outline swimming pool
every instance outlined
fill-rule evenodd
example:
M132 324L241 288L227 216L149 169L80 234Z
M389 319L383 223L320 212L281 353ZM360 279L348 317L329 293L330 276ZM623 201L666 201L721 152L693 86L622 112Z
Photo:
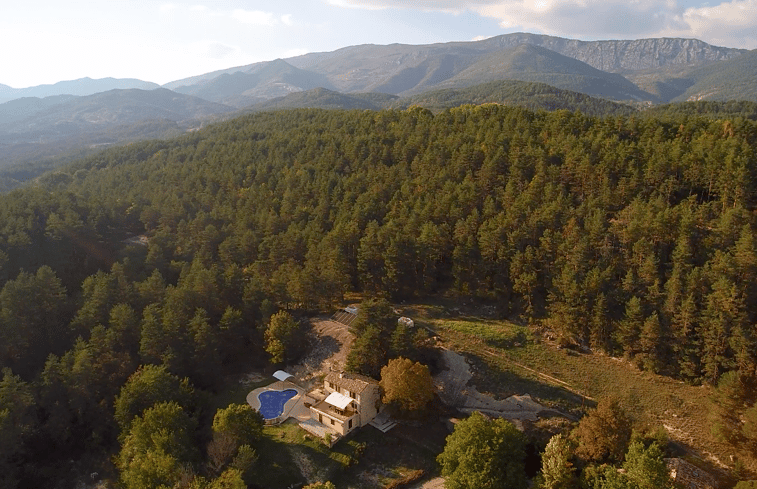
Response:
M283 414L284 406L288 401L299 393L294 389L287 389L285 390L270 390L262 392L257 396L260 402L259 412L265 420L274 419Z

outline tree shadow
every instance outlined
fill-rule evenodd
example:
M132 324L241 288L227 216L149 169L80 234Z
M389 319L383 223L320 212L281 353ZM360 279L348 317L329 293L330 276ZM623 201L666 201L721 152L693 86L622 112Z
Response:
M509 368L487 357L468 352L465 352L466 358L471 365L473 376L470 382L482 393L488 394L497 399L504 399L514 395L521 395L528 394L545 407L545 411L556 411L562 414L566 414L575 419L580 417L586 409L596 407L596 402L564 387L548 383L544 380L536 379L532 374L516 373L520 368L514 364ZM498 358L502 362L508 362L503 358Z

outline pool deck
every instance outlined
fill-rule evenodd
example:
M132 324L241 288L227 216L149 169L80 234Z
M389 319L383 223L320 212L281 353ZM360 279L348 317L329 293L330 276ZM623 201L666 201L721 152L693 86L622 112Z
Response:
M301 422L311 418L310 410L304 406L305 398L305 393L302 388L287 381L278 381L266 386L255 389L247 395L247 401L250 406L258 412L260 408L259 394L266 391L282 391L288 389L296 390L298 394L286 402L282 413L278 418L281 423L289 418L295 418Z
M287 381L279 381L267 386L255 389L247 395L247 401L250 406L258 412L260 408L259 394L266 391L282 391L288 389L293 389L297 391L297 395L290 399L285 403L283 412L280 416L271 420L266 420L266 424L279 424L291 419L296 420L300 427L312 434L322 438L327 439L327 435L331 434L331 445L341 438L338 432L312 419L312 414L309 408L305 406L306 398L310 403L314 402L302 388Z

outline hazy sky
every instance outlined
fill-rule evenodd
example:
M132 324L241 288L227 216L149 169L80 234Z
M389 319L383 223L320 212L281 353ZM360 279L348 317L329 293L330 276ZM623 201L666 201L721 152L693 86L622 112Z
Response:
M464 1L442 0L296 0L264 1L244 0L170 0L165 2L142 0L24 0L4 3L0 16L0 83L18 88L84 77L136 78L161 84L210 71L311 52L329 51L355 44L425 43L469 40L522 31L588 40L663 37L697 38L718 46L757 49L757 0L735 0L728 2L689 0L480 0Z

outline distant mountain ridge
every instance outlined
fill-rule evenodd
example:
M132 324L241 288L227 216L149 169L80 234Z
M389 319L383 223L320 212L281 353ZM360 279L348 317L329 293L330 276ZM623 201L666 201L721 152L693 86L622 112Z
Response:
M631 106L593 97L580 93L561 89L541 83L512 80L498 80L464 88L442 89L425 91L417 95L406 97L377 93L366 93L346 94L321 88L294 93L257 104L247 109L253 111L265 111L300 108L312 108L354 110L407 109L411 106L416 105L435 111L439 111L468 104L479 105L489 103L518 106L533 110L579 110L588 115L602 116L607 115L630 115L638 111Z
M129 89L121 90L117 89L82 97L57 97L41 99L20 99L28 116L16 109L14 120L8 120L6 105L22 105L18 100L0 105L0 140L27 139L30 135L50 140L93 130L97 131L117 125L132 124L146 120L168 120L176 122L207 117L232 112L232 108L195 97L181 94L162 88L152 90Z
M175 91L238 107L245 107L264 100L286 95L290 93L317 88L333 89L333 85L325 76L299 69L280 59L269 62L253 65L248 71L231 73L225 72L216 77L191 85L173 86Z
M95 147L141 139L169 137L245 111L275 110L294 107L334 108L368 110L405 107L415 103L438 110L464 104L494 103L517 105L536 110L579 110L591 115L628 114L651 105L681 101L735 100L757 102L757 51L713 46L695 39L660 39L585 41L518 32L477 41L414 45L396 44L351 46L325 53L315 53L225 69L178 80L162 86L134 79L80 79L20 89L0 84L0 167L41 161L66 151L90 151Z
M96 79L86 77L81 79L60 82L19 89L13 88L6 85L0 85L0 103L20 98L29 97L43 98L60 95L68 95L85 96L117 89L134 89L151 90L160 87L154 83L131 78L123 79L110 78Z
M496 37L481 42L497 42L500 47L510 47L520 44L533 44L584 62L600 70L618 73L673 66L695 66L712 62L732 59L749 50L714 46L696 39L670 38L653 38L633 40L616 40L586 41L526 33L515 33Z
M444 82L437 84L435 88L458 88L498 80L515 80L545 83L554 87L583 93L588 95L620 100L648 100L650 96L621 75L600 70L580 61L535 45L521 44L515 47L494 52ZM414 89L413 93L421 92Z
M679 84L674 78L681 72L719 63L737 61L747 50L714 46L695 39L664 38L631 40L585 41L516 32L479 41L455 42L424 45L357 45L323 53L312 53L285 59L232 68L172 82L165 87L239 107L295 92L320 87L344 93L380 92L403 96L441 88L459 88L497 79L512 79L550 84L557 87L617 100L634 100L661 103L682 95L696 80ZM666 71L676 72L653 82L650 91L627 79L636 73ZM504 59L518 56L523 59L503 68ZM548 71L545 67L561 66L559 70Z
M26 162L38 162L72 151L80 152L99 146L153 138L173 137L234 112L233 108L188 95L181 94L162 88L151 90L129 89L117 89L82 97L72 96L58 96L43 98L24 98L0 104L0 168Z
M346 93L379 92L403 96L441 88L460 88L497 79L512 79L550 84L557 87L617 100L643 100L656 103L688 98L707 97L709 93L732 94L734 90L718 90L719 70L714 68L714 76L703 68L724 63L737 67L748 50L714 46L696 39L662 38L623 40L584 41L529 33L512 33L481 40L418 45L395 44L350 46L330 52L314 53L220 70L167 83L163 87L185 94L240 108L296 92L319 88ZM158 85L140 80L106 78L98 80L82 79L21 89L0 85L0 102L25 97L44 97L56 95L89 95L114 89L156 89ZM515 63L503 70L501 65L504 58L520 55L526 57L535 55L530 67ZM736 70L739 80L728 80L731 85L750 87L750 69ZM706 79L702 88L689 93L690 88L700 83L700 78ZM561 65L557 73L543 68ZM529 52L523 46L540 48Z

